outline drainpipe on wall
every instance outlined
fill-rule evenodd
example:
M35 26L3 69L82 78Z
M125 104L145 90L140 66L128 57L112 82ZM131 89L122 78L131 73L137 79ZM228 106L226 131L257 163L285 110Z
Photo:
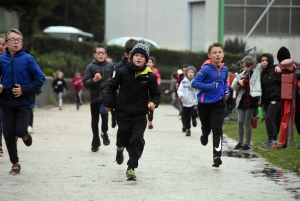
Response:
M222 43L223 45L224 39L224 0L219 0L219 5L218 20L218 42Z

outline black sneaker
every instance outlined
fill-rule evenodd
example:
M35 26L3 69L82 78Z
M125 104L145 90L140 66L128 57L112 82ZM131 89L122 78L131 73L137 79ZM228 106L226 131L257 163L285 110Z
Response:
M197 119L193 119L192 122L193 127L196 127L197 125Z
M136 178L135 173L133 168L128 168L126 172L126 173L127 180L134 180L135 182Z
M8 173L12 175L20 174L21 167L20 164L13 164L11 171Z
M119 150L119 148L117 148L116 160L117 164L121 165L123 163L124 159L123 153L124 149L123 147L122 150Z
M245 144L242 148L241 146L241 150L245 151L249 151L252 150L252 147L247 144Z
M211 166L218 168L222 163L222 161L220 157L215 157L213 160L214 164Z
M25 135L22 139L25 145L27 146L31 146L32 142L32 138L30 134L28 132L27 135Z
M96 152L100 149L97 147L92 147L91 150L92 152Z
M243 143L239 142L238 143L233 149L236 150L240 149L245 145Z
M186 130L186 136L191 136L191 131L190 130Z
M201 144L204 146L206 146L208 142L208 137L209 136L205 135L202 134L200 138Z
M110 143L110 141L108 137L107 133L102 133L101 136L103 140L103 144L105 145L109 145Z
M116 120L113 118L111 119L112 123L111 124L112 128L115 128L117 124Z
M186 132L186 127L184 125L182 128L182 132Z

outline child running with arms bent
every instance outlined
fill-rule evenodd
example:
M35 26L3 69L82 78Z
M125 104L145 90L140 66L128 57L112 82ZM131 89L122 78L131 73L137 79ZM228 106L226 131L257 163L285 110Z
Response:
M209 46L208 51L208 55L209 59L204 63L192 82L192 87L200 90L197 96L198 102L198 112L200 119L202 127L202 134L200 138L201 144L204 146L206 146L208 142L208 136L212 130L213 136L213 167L219 167L222 163L221 159L222 151L222 146L223 132L222 128L225 112L225 103L223 99L227 99L230 94L227 83L228 73L228 68L222 62L224 55L223 48L222 44L218 43L214 43Z
M149 49L144 43L139 43L133 47L130 58L132 62L129 62L126 67L116 71L115 77L113 77L107 87L105 97L104 106L109 112L112 108L116 108L118 125L117 138L117 152L116 161L120 166L123 162L124 158L123 154L124 146L129 153L129 159L127 163L128 166L126 174L128 180L135 180L136 178L134 170L138 167L138 161L142 154L145 145L144 134L147 124L146 116L148 109L155 110L160 102L160 94L157 83L157 79L151 69L146 65L149 59ZM151 97L149 104L148 103L148 90ZM116 91L119 87L119 93L117 97Z

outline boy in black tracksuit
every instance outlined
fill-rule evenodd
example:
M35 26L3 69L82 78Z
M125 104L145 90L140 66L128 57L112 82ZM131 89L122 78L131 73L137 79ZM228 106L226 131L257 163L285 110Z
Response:
M94 59L91 62L86 68L84 75L83 83L86 88L90 89L90 104L91 118L92 120L91 125L93 134L92 145L91 151L96 153L101 145L99 134L99 126L98 128L99 120L99 112L101 115L102 122L101 129L102 133L101 136L103 140L104 145L109 145L110 143L107 132L108 130L108 115L107 111L103 108L104 98L105 89L110 80L114 70L114 67L112 63L106 61L107 55L107 48L103 45L99 44L94 47L93 55Z
M149 67L146 66L149 58L149 50L147 46L142 43L139 43L134 46L130 57L132 62L129 62L126 67L116 71L115 77L113 77L107 87L104 106L109 112L112 108L116 108L118 125L117 140L117 153L116 160L118 164L122 164L124 159L123 154L124 146L129 153L129 159L127 163L128 167L126 175L129 180L137 178L135 176L134 169L138 167L138 161L142 154L145 145L144 134L147 124L146 116L148 108L154 110L160 102L160 93L157 84L156 77ZM148 90L151 97L151 102L148 103ZM119 87L119 93L117 98L116 91Z

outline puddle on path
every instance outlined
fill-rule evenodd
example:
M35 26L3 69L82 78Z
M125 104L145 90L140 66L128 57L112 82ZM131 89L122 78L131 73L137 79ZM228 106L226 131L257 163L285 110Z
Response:
M256 177L266 177L268 180L273 181L277 184L283 186L284 189L292 193L294 198L297 200L300 200L300 178L296 176L291 177L291 176L288 175L291 174L291 173L283 171L283 170L270 167L270 164L265 164L265 168L264 166L262 170L257 170L250 172Z
M300 200L300 177L297 176L292 173L290 173L281 169L276 169L272 167L271 166L271 165L267 163L263 167L259 168L256 170L251 172L254 176L255 177L266 177L267 180L273 181L277 184L283 186L284 189L292 193L294 198L297 200ZM247 152L231 150L223 150L222 156L239 158L244 159L252 159L259 158L257 154L251 151Z
M225 156L230 157L241 158L250 159L254 158L258 158L258 155L257 154L252 152L253 151L246 151L248 152L244 151L246 152L240 151L224 150L223 152L222 150L222 155Z

